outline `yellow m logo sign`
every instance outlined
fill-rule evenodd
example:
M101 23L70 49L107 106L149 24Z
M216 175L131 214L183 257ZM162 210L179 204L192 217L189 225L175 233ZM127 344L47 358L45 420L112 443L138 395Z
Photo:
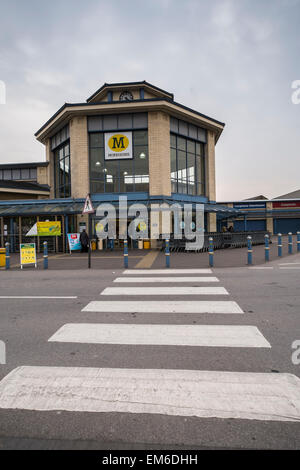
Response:
M129 140L128 139L125 135L120 134L116 134L112 136L111 136L108 142L109 147L112 151L116 152L120 152L126 150L129 144Z

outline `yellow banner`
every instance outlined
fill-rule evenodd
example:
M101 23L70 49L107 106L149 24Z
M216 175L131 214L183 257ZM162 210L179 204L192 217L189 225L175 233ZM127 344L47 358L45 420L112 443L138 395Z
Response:
M21 244L20 247L20 257L21 265L28 264L36 264L37 260L36 259L36 250L35 243L29 243L27 244Z
M60 236L61 234L61 222L59 221L51 221L47 222L37 222L37 235L40 236Z

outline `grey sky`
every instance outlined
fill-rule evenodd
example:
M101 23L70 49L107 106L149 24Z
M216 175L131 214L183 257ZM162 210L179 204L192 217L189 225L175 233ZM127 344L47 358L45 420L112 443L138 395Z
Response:
M0 0L0 79L7 84L7 105L0 105L0 162L41 161L45 158L43 146L35 141L34 132L65 102L82 102L105 82L113 82L146 80L175 94L175 100L226 123L226 127L216 147L217 200L237 199L263 194L272 197L300 188L300 105L291 104L292 82L300 78L300 0L131 0L85 0L53 0L49 2L30 0Z

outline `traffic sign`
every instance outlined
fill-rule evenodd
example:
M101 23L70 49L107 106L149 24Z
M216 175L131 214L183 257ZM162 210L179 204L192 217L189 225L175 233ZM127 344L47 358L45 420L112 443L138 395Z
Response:
M82 213L83 214L90 214L95 212L95 210L94 210L90 196L90 194L89 193L86 197L84 207Z

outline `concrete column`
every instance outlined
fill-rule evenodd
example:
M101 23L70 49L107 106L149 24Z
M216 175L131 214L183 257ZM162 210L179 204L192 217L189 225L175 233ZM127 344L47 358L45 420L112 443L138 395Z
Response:
M0 225L1 241L1 247L4 247L4 220L2 216L0 219Z
M274 231L273 233L273 219L272 217L268 217L266 220L266 228L273 236Z
M273 236L274 232L273 221L273 217L267 217L266 220L266 228ZM266 206L267 211L271 211L272 209L272 202L268 202L267 201Z
M207 134L206 157L205 160L205 185L206 195L209 201L216 201L216 196L215 173L215 135L213 131L208 131ZM214 213L210 215L215 215Z
M150 195L161 195L170 196L171 192L170 143L170 120L169 115L163 112L148 112L148 134L149 156Z
M51 140L49 139L48 138L45 144L46 148L46 160L49 161L49 166L42 169L47 171L40 175L39 170L38 171L38 182L41 184L48 184L50 187L50 198L54 198L55 197L54 190L54 155L52 151L51 150Z
M22 242L22 218L20 215L18 219L19 223L19 244L23 243Z
M207 231L210 232L216 232L217 230L217 220L216 213L208 213L207 216Z

